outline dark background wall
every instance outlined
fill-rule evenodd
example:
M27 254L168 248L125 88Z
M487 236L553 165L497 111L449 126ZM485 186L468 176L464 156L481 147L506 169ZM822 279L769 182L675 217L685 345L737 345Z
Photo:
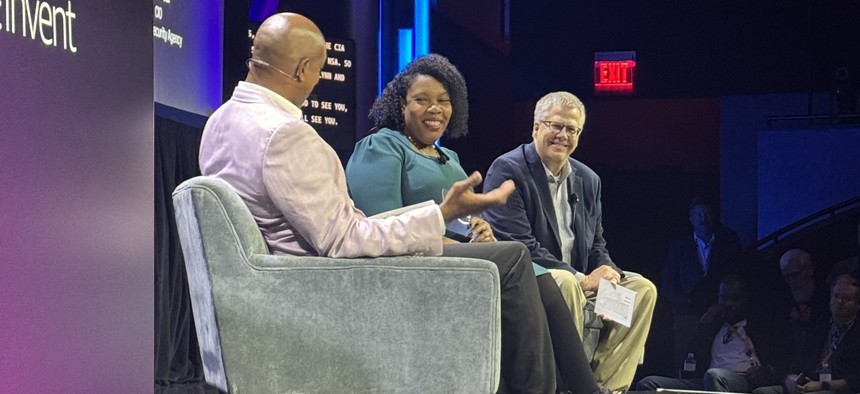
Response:
M763 237L811 213L824 209L860 195L860 160L856 159L860 153L860 128L823 128L819 129L787 129L763 131L758 134L758 183L759 197L758 201L759 237Z
M742 241L748 244L800 219L837 203L860 195L860 156L855 155L859 131L855 117L852 124L825 123L820 125L810 125L808 121L776 121L781 115L802 114L808 112L828 114L833 105L833 97L826 93L783 93L785 94L729 95L721 97L720 164L723 216L723 221L738 231Z
M153 371L153 141L152 2L84 1L47 1L51 7L71 8L75 16L70 25L76 53L43 43L39 34L23 36L19 18L16 35L8 31L8 21L0 17L0 157L0 352L0 391L20 393L93 392L133 393L151 391ZM21 2L16 2L20 18ZM62 37L62 22L57 34Z
M629 0L598 2L560 2L539 0L511 2L511 43L516 74L520 82L515 90L519 98L528 99L560 86L581 92L589 91L592 52L600 50L638 50L637 66L641 74L639 96L678 97L715 96L732 93L769 93L823 90L830 85L830 72L839 66L850 65L856 74L860 55L857 40L860 30L856 21L860 5L850 0L821 2L739 1L713 2L640 2Z

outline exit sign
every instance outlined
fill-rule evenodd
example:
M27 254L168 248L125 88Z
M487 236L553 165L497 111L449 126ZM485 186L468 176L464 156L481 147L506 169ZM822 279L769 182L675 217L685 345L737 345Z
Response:
M628 95L634 93L634 86L636 62L636 51L617 51L615 52L595 52L594 71L594 83L595 93L600 94L609 94Z

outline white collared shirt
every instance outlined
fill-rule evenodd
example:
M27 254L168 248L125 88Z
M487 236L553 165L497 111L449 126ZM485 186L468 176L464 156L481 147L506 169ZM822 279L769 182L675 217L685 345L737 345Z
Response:
M706 241L698 237L694 231L693 236L695 242L696 242L700 264L703 266L703 271L706 275L708 273L709 259L712 246L715 238L714 234Z
M550 170L544 165L550 193L553 203L554 210L556 217L556 223L559 230L559 239L562 256L561 257L563 262L571 263L571 258L573 243L575 235L572 229L573 219L573 211L570 205L569 196L567 192L568 188L568 178L572 171L569 162L566 162L558 177L554 176Z

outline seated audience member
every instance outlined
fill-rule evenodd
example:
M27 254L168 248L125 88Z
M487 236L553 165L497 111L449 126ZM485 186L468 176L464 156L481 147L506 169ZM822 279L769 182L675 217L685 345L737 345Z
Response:
M612 390L627 390L631 384L648 335L657 295L655 285L640 275L622 272L609 256L603 236L600 179L590 168L569 156L577 147L586 117L584 106L578 98L567 92L553 92L540 99L535 107L531 143L524 144L496 159L488 171L483 190L492 190L510 178L516 183L516 190L504 205L488 209L485 215L499 239L519 241L527 246L534 262L550 270L566 298L578 330L581 335L587 297L596 293L600 278L619 284L636 292L631 328L608 321L593 358L592 367L598 383Z
M858 261L860 261L860 255L858 255L838 262L834 265L826 280L826 284L829 286L833 283L834 279L840 275L850 273L858 269ZM856 231L857 229L856 237L857 243L860 247L860 221L858 221Z
M814 267L811 257L808 252L800 249L792 249L785 252L780 259L779 264L782 275L791 292L794 302L788 316L791 330L792 342L798 344L804 342L811 328L825 320L829 312L828 303L828 294L825 286L817 285L814 276Z
M845 274L836 278L832 286L829 304L832 318L818 325L807 341L800 344L800 351L789 369L804 374L800 378L794 374L786 376L783 386L775 386L756 390L757 393L834 393L847 394L860 393L860 330L855 322L860 308L860 272L856 271L851 274ZM824 363L830 368L830 380L821 380L820 372Z
M775 355L781 345L771 341L774 328L770 322L762 321L748 314L750 293L742 277L731 274L725 276L719 287L719 303L714 305L702 315L688 350L695 357L697 370L692 373L704 374L702 378L675 378L652 376L641 379L637 385L637 390L652 391L659 388L729 392L749 392L754 388L778 382L785 371L765 362L780 362Z
M443 190L450 189L452 184L467 177L455 152L435 144L444 135L450 139L467 134L468 109L466 84L460 72L444 57L431 53L413 61L389 83L373 104L370 115L375 124L372 133L358 142L346 168L347 183L356 207L370 215L429 200L442 203ZM541 266L534 266L539 290L545 309L559 375L558 390L584 394L591 394L599 391L584 353L582 345L559 289L549 274ZM478 216L472 216L470 222L472 238L463 241L476 243L497 242L489 224ZM446 242L459 243L449 237ZM459 234L448 234L455 238Z
M661 298L668 300L676 313L693 314L698 317L710 306L716 302L718 283L724 274L730 259L739 253L741 249L740 240L736 232L719 223L717 214L711 204L701 197L696 197L689 206L689 221L692 226L692 234L688 233L676 240L671 244L663 270L661 285L659 289Z
M432 205L383 220L370 219L354 206L348 194L342 166L335 152L302 118L300 107L317 83L326 60L325 38L313 22L297 14L281 13L265 19L254 38L247 78L238 84L230 100L213 113L205 126L200 147L200 167L203 174L223 179L234 188L248 206L272 252L278 254L348 257L416 254L472 257L490 260L498 266L501 289L502 336L501 365L502 386L511 392L552 393L556 386L554 362L547 324L527 250L520 245L509 243L442 246L445 221L485 210L487 206L503 203L513 190L511 182L485 195L470 191L482 181L477 173L453 185L441 204Z

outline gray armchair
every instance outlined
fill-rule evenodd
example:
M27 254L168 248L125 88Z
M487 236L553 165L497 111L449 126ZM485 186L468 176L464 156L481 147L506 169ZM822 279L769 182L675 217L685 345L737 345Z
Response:
M500 358L500 296L498 271L491 262L461 258L396 257L368 259L341 259L271 255L250 212L236 193L224 181L209 177L196 177L181 184L173 194L177 224L185 259L195 321L206 381L228 393L492 393L498 387Z

